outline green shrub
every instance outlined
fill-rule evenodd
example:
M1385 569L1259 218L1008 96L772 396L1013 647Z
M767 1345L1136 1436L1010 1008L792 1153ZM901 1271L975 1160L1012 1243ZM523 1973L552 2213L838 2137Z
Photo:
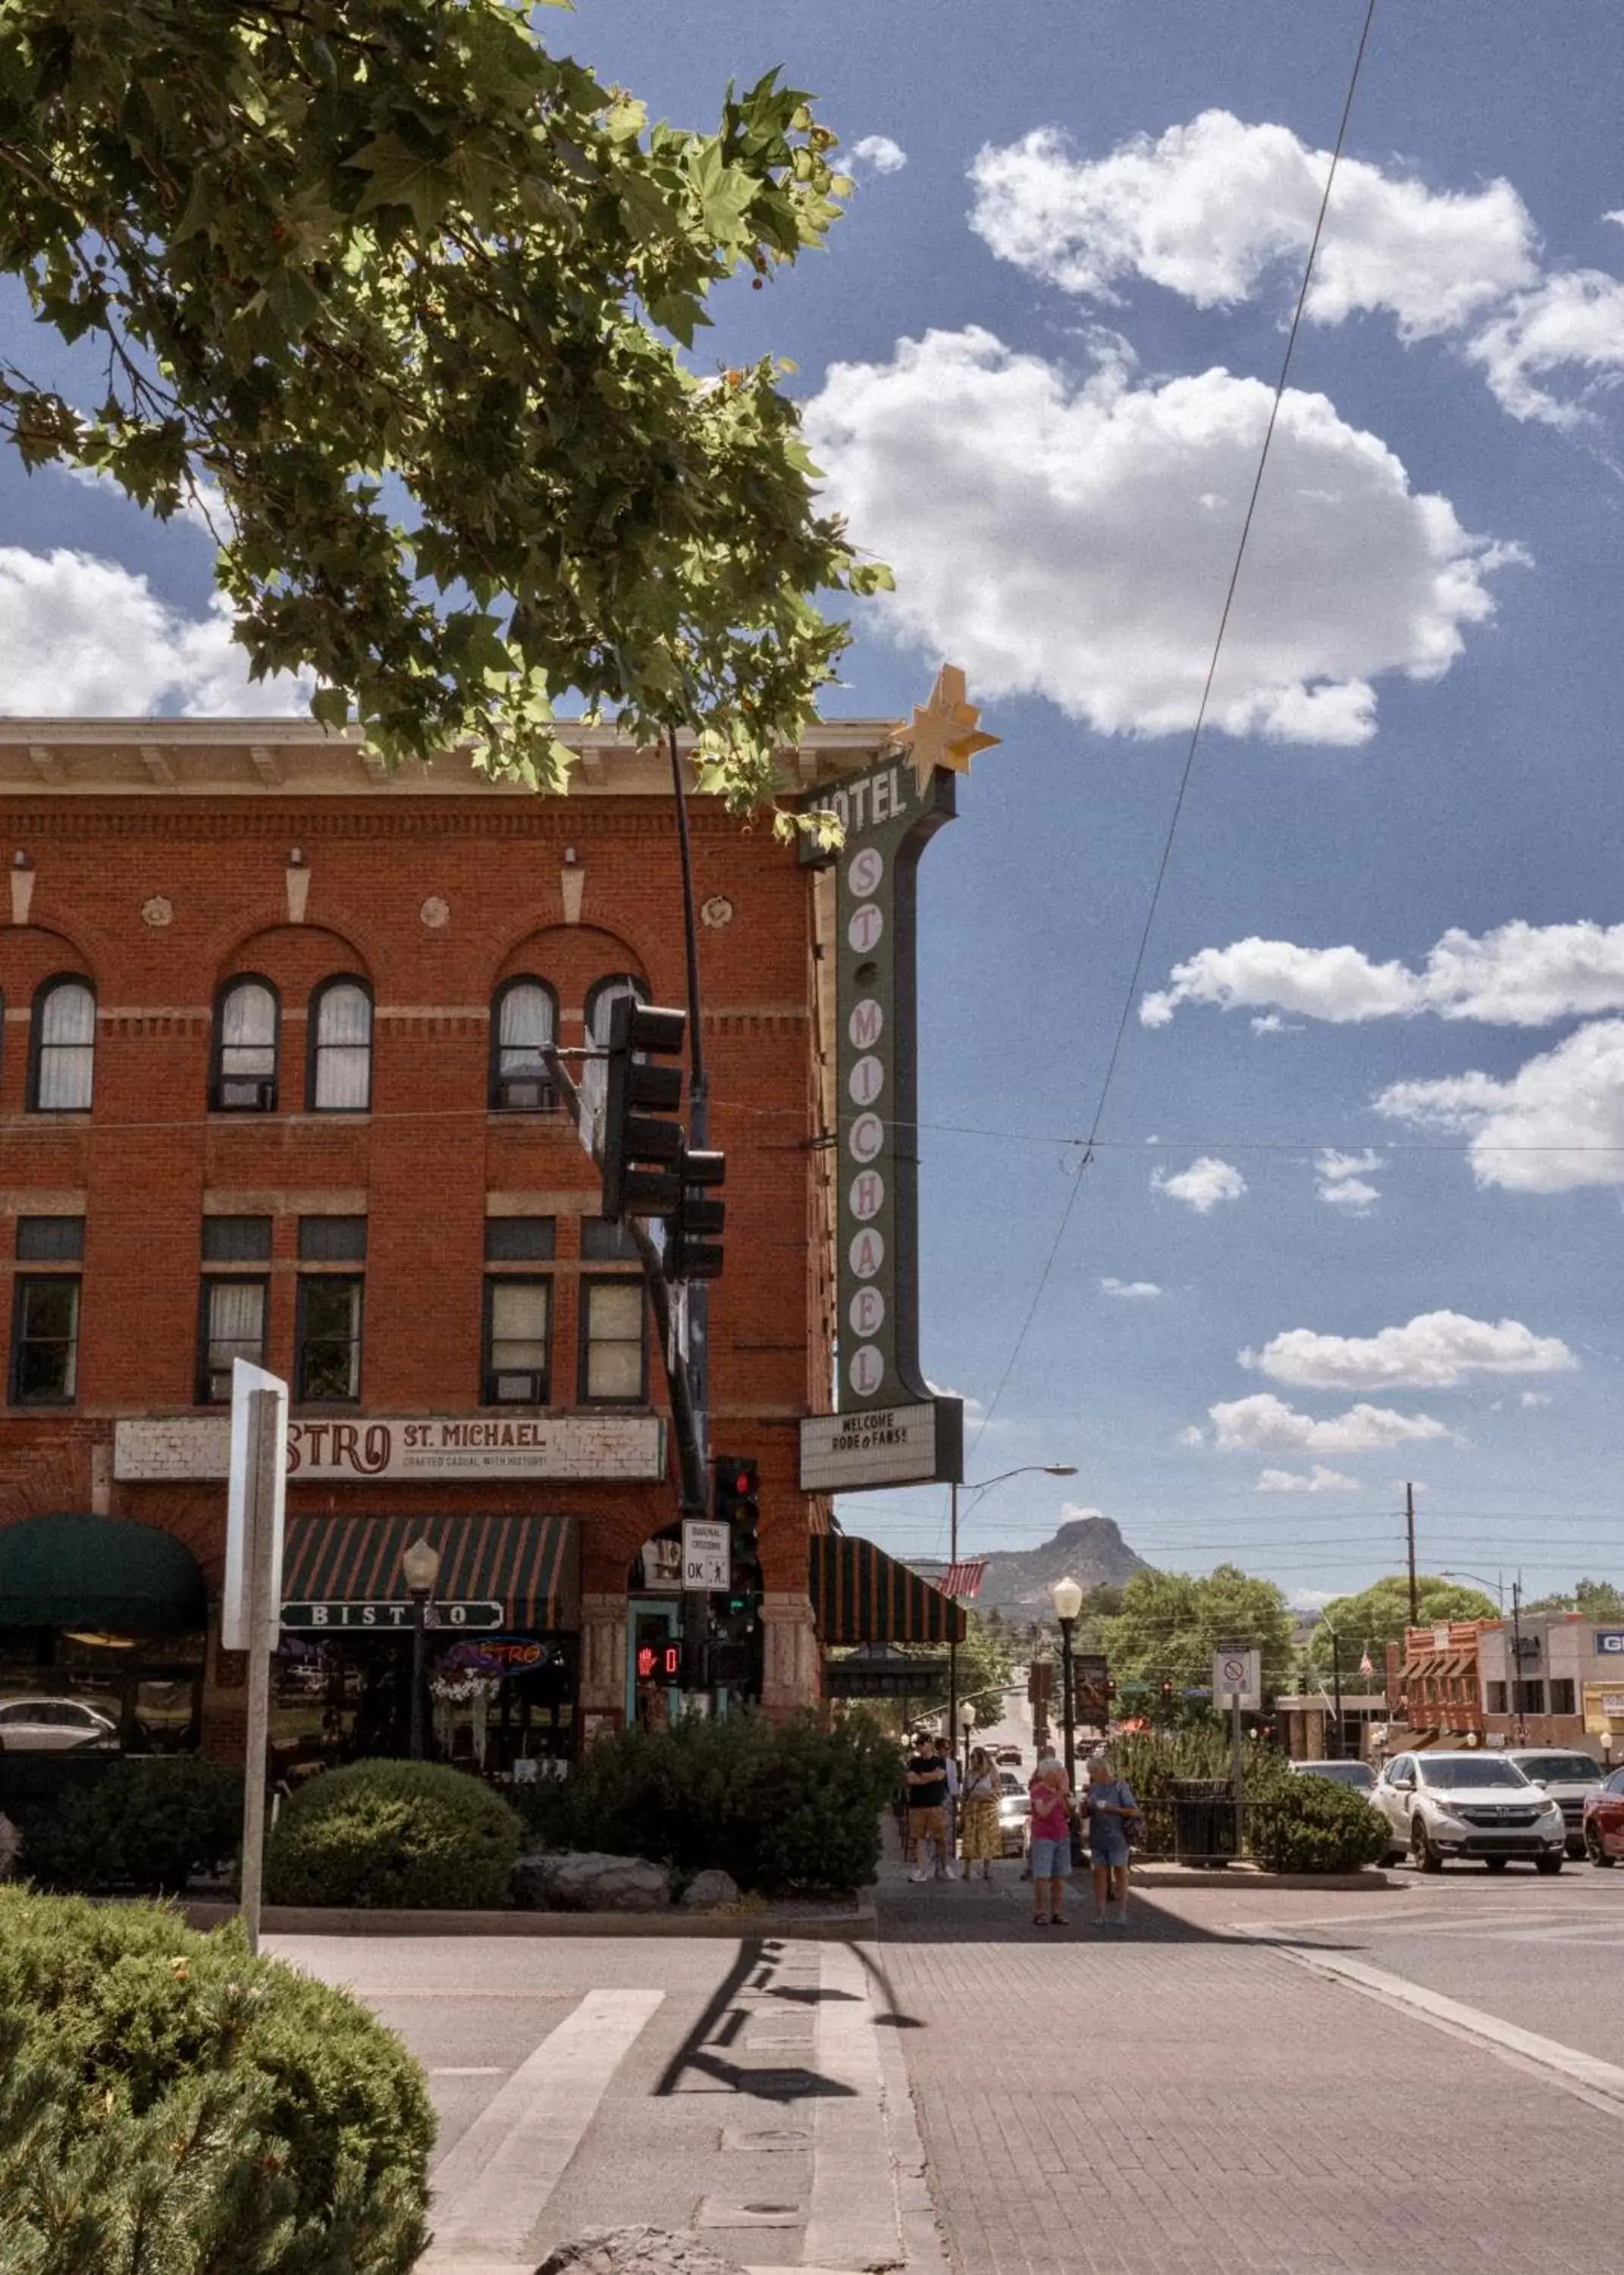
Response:
M601 1740L563 1783L528 1788L519 1803L533 1832L551 1848L594 1848L647 1857L685 1877L713 1865L725 1869L744 1888L767 1895L846 1891L874 1879L880 1853L880 1814L895 1791L899 1765L895 1743L869 1717L853 1714L829 1728L811 1716L779 1722L749 1712L721 1720L686 1721L667 1731L629 1730Z
M1257 1861L1273 1871L1306 1873L1353 1871L1382 1860L1392 1838L1384 1819L1359 1791L1319 1776L1291 1776L1256 1821L1251 1843Z
M52 1803L38 1803L22 1815L22 1870L29 1880L45 1888L93 1892L128 1888L178 1893L194 1874L232 1859L241 1837L242 1773L195 1757L158 1757L120 1759L96 1784L64 1789Z
M1105 1750L1114 1768L1129 1781L1138 1801L1150 1807L1171 1800L1175 1783L1186 1780L1229 1780L1233 1765L1229 1733L1214 1723L1168 1732L1137 1734L1111 1739ZM1286 1757L1273 1743L1244 1739L1243 1770L1248 1800L1271 1798L1292 1780Z
M362 1761L320 1774L300 1788L283 1808L267 1849L266 1895L273 1903L353 1908L491 1908L510 1901L511 1872L524 1830L513 1810L478 1779L445 1766L416 1761Z
M108 1907L0 1888L0 2265L50 2275L406 2275L423 2249L433 2117L421 2073L397 2039L350 1998L273 1961L250 1959L236 1926L202 1937L159 1906Z

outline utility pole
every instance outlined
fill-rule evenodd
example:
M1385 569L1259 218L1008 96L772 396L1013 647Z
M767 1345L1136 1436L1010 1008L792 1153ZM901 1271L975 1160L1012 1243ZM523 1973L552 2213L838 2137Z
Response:
M708 1086L704 1060L696 908L689 825L678 736L674 724L667 731L678 836L683 894L690 1054L690 1130L695 1150L708 1147ZM708 1435L708 1289L704 1279L696 1279L687 1287L684 1309L687 1370L697 1459L683 1498L684 1515L705 1518L711 1513ZM686 1591L683 1615L684 1689L691 1699L706 1688L710 1601L702 1591Z
M1413 1626L1419 1625L1419 1604L1416 1566L1414 1493L1413 1484L1406 1483L1406 1512L1409 1623Z
M956 1719L958 1674L958 1648L956 1636L956 1620L952 1620L949 1626L948 1653L948 1687L946 1726L950 1744L957 1727ZM956 1566L958 1559L959 1511L959 1485L956 1480L950 1485L950 1566Z
M1333 1758L1341 1758L1344 1750L1344 1731L1340 1654L1340 1633L1333 1626L1331 1629L1333 1657L1334 1742L1331 1750Z
M1511 1698L1514 1720L1515 1742L1523 1744L1526 1735L1523 1701L1524 1697L1520 1621L1521 1596L1520 1574L1512 1583L1512 1610L1514 1680Z

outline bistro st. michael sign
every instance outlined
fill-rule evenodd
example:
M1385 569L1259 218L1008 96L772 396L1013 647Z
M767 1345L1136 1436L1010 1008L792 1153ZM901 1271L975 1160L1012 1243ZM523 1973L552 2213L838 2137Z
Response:
M833 865L835 883L835 995L837 1057L835 1194L838 1372L835 1415L810 1417L801 1429L801 1488L830 1492L959 1478L962 1468L962 1402L933 1395L921 1376L918 1358L916 1006L916 887L918 859L937 829L956 816L956 775L998 738L978 732L978 714L966 700L963 672L944 665L929 701L893 732L890 749L864 773L809 794L802 810L831 813L844 841L832 854L810 835L803 841L803 859Z

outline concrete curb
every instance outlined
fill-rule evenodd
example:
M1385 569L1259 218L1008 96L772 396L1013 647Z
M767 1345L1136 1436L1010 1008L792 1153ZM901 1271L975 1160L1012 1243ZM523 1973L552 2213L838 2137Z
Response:
M1374 1867L1350 1873L1273 1873L1250 1864L1239 1864L1226 1869L1158 1864L1143 1867L1135 1864L1130 1871L1130 1887L1143 1888L1217 1887L1252 1893L1292 1890L1375 1893L1399 1885L1392 1874Z
M268 1935L351 1937L663 1938L676 1939L872 1939L877 1932L872 1899L864 1897L851 1905L811 1913L767 1907L708 1912L663 1911L655 1913L388 1909L268 1906L261 1913L261 1931ZM179 1908L188 1925L208 1931L237 1917L236 1906L223 1901L183 1901Z

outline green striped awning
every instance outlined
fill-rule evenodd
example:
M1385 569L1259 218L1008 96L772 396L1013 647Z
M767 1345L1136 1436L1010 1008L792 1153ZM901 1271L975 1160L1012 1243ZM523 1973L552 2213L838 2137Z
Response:
M875 1642L922 1644L963 1640L966 1631L965 1616L961 1607L907 1567L867 1541L838 1532L811 1538L809 1589L820 1641L829 1645Z
M289 1517L287 1522L282 1593L284 1602L372 1601L404 1599L400 1557L410 1543L424 1538L440 1552L442 1561L434 1593L437 1601L502 1600L514 1629L572 1631L579 1626L578 1526L574 1516L493 1515L412 1516L358 1515Z

